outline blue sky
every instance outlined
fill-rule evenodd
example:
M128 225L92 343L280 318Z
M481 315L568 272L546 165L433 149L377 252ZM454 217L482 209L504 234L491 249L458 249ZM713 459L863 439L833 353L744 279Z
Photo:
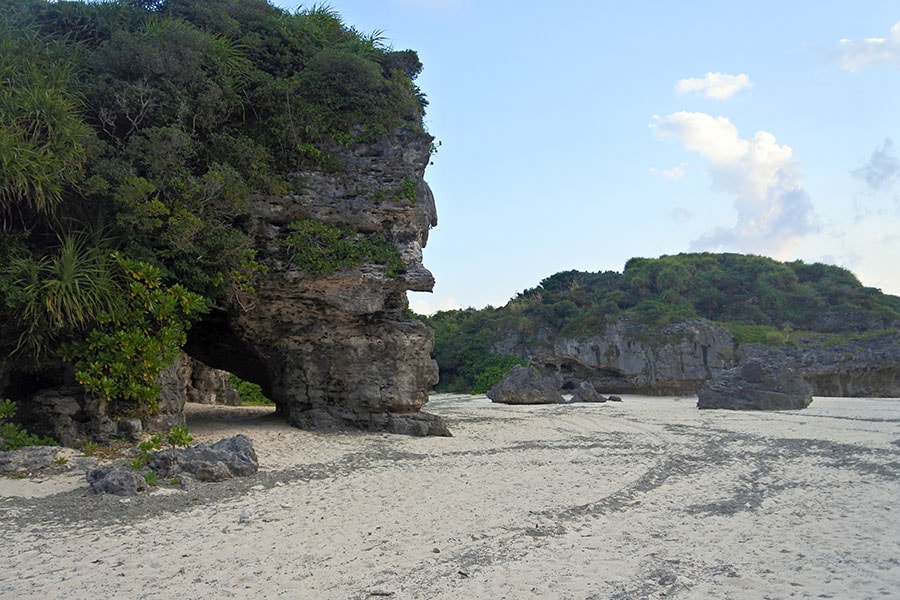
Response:
M504 305L515 294L562 270L621 271L627 259L691 251L730 251L849 267L865 284L900 296L900 5L895 0L737 1L665 0L540 2L491 0L334 0L328 4L361 32L381 30L395 49L415 48L426 68L417 81L431 102L425 124L442 145L425 175L436 196L439 219L425 250L425 263L438 280L433 294L409 294L415 311ZM279 1L278 5L293 11L299 4Z

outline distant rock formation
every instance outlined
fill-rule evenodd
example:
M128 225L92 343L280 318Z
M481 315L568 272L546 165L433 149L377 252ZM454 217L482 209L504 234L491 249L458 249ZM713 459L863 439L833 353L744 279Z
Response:
M430 157L432 136L399 130L374 143L332 147L329 152L343 165L339 172L306 171L295 174L304 183L298 193L283 197L259 197L252 202L250 228L257 242L258 258L270 270L255 285L255 293L238 293L228 310L217 312L192 329L187 351L208 365L229 371L246 380L257 383L291 424L305 428L355 427L370 430L426 435L448 435L446 428L438 417L419 412L437 380L437 366L430 356L434 336L426 326L408 315L407 290L430 291L435 281L421 261L430 228L437 223L433 196L423 176ZM380 235L398 249L404 268L394 275L382 264L366 264L329 274L313 275L296 266L285 242L291 223L310 219L363 234Z
M688 321L655 329L622 320L608 325L602 333L593 336L547 338L527 343L515 337L511 338L501 347L494 350L501 353L528 356L532 363L560 375L564 383L572 382L571 388L583 381L592 383L594 387L604 393L630 393L660 395L694 394L701 385L713 375L735 366L737 362L732 336L727 328L702 320Z
M697 407L701 409L762 410L790 410L806 408L812 401L812 387L804 379L801 373L793 368L780 363L752 360L739 367L724 372L705 383L698 393Z
M526 341L517 332L510 332L503 342L492 348L495 352L525 357L545 373L558 375L562 380L564 389L574 390L583 382L589 382L602 393L630 393L654 395L694 395L708 381L733 368L754 361L785 364L801 374L812 387L813 395L839 397L900 397L900 334L895 331L807 335L788 345L773 346L747 343L737 347L728 328L703 320L695 320L654 328L621 320L606 326L602 333L583 337L554 336L553 332L543 331Z
M560 404L566 402L559 391L559 382L554 377L543 375L534 367L524 367L516 364L504 377L500 382L491 387L486 394L493 402L507 404Z
M599 393L593 385L589 382L580 382L578 386L575 389L569 403L605 403L608 399Z
M861 336L845 335L834 338L809 338L792 345L774 347L753 345L740 348L741 361L758 360L788 364L800 371L813 387L814 395L834 397L900 397L900 333L892 330L883 333Z

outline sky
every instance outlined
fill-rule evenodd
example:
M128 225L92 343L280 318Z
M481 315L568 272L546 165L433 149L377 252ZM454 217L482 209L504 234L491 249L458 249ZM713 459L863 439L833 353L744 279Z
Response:
M425 174L437 202L438 222L424 251L425 265L437 278L433 293L410 293L411 309L421 314L456 308L499 306L552 274L568 270L621 272L628 259L698 251L735 252L838 265L852 270L864 284L900 296L900 4L894 0L734 0L558 0L554 2L491 0L335 0L326 3L361 33L381 32L394 50L416 49L425 67L417 82L429 99L425 125L440 146ZM279 0L276 4L291 11L301 5Z

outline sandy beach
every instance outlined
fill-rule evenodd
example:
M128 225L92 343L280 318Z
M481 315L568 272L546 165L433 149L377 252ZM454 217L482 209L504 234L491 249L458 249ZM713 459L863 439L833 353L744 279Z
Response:
M624 396L622 403L514 407L493 404L484 397L438 395L425 408L446 418L454 438L418 438L356 432L324 433L292 429L263 408L190 405L189 426L197 442L243 433L253 439L261 466L258 476L180 490L162 488L146 496L127 498L91 495L77 472L26 480L4 479L0 488L0 599L180 598L439 599L665 599L900 598L900 400L818 398L804 411L763 413L696 410L694 398Z

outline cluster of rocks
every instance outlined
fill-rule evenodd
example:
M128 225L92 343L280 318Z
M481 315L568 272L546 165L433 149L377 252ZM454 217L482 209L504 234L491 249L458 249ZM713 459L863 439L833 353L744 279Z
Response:
M593 335L568 337L549 330L538 331L527 338L513 330L491 350L501 354L525 357L533 364L566 380L588 381L598 388L609 392L654 395L694 395L707 383L740 366L755 360L773 364L784 364L801 373L812 387L814 395L838 397L900 397L900 333L890 329L880 333L807 336L789 345L773 346L745 343L737 347L729 328L700 319L659 327L636 324L623 319L606 325L604 329ZM887 324L879 322L847 322L838 328L840 313L823 313L822 331L878 331Z
M41 389L30 397L17 403L16 420L32 433L52 438L64 446L74 446L85 440L107 443L117 439L138 443L144 433L168 432L171 428L185 425L184 408L187 401L209 404L240 405L240 397L228 381L228 372L213 369L183 353L179 358L158 376L157 381L161 389L157 399L158 409L156 413L138 418L115 415L115 407L84 391L81 386L64 386Z
M213 443L203 443L193 447L181 449L169 449L156 452L149 457L146 469L136 470L129 464L120 462L91 469L85 475L93 492L120 495L133 495L146 491L150 488L146 474L152 472L159 482L176 481L183 486L193 481L212 482L253 475L258 472L259 463L251 440L242 434Z
M790 410L806 408L812 401L812 387L797 370L782 364L757 360L752 360L739 367L725 371L705 383L698 395L698 409L763 410ZM567 382L562 390L559 376L545 374L533 366L524 367L516 364L504 377L488 391L487 395L493 402L518 405L621 401L619 396L606 397L600 394L591 382ZM561 391L572 391L570 398L566 399Z
M561 385L560 377L542 374L535 366L524 367L520 365L516 365L506 373L503 379L488 390L486 396L496 403L524 405L533 404L596 403L603 403L609 401L621 401L620 396L613 396L605 397L598 392L592 383L585 381L578 382L573 388L569 400L564 396L563 391L571 391Z

